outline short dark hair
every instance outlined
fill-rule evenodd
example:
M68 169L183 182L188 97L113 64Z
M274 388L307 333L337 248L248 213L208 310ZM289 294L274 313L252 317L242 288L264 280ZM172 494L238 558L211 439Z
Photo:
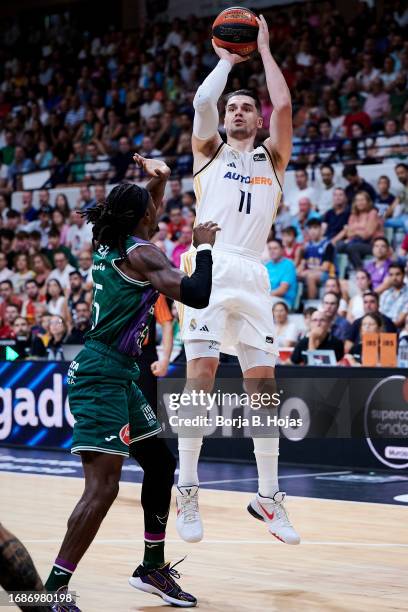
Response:
M372 244L374 245L376 242L381 241L385 243L388 248L390 245L389 241L388 240L385 236L379 236L374 239Z
M0 285L6 284L12 289L14 289L13 282L8 279L6 279L2 281L1 280Z
M327 163L323 163L322 165L321 163L320 170L321 170L325 168L329 169L332 174L334 174L334 170L332 166L333 165L331 165Z
M41 238L41 233L37 230L32 230L29 235L29 237L36 240L40 240Z
M282 248L283 248L283 244L281 240L281 239L273 237L267 241L267 245L268 244L272 242L278 243L278 245Z
M399 167L401 167L405 169L407 172L408 170L408 164L404 163L401 162L401 163L396 164L395 169Z
M57 248L54 253L54 256L58 254L63 254L66 259L68 260L68 257L66 252L61 248Z
M38 282L34 279L29 279L25 281L24 285L26 288L28 284L33 283L35 284L37 288L39 287Z
M77 306L80 305L84 305L84 304L89 308L90 308L90 304L84 300L78 300L75 304L74 306L75 310Z
M374 298L376 301L378 305L379 301L379 295L373 291L372 290L368 290L363 293L363 301L365 296L366 297L369 296Z
M287 304L283 301L278 301L273 304L272 310L273 312L275 308L278 304L279 305L283 306L286 311L286 313L289 313L289 308Z
M6 217L9 219L14 218L18 218L20 217L20 213L17 211L13 209L9 209L6 214Z
M323 301L326 296L331 295L335 296L336 300L339 305L341 297L340 294L333 291L327 291L325 294L324 292Z
M51 237L60 237L61 233L59 229L56 227L52 227L49 232L48 236Z
M382 175L378 178L378 182L380 180L386 180L389 185L390 185L390 178L386 175Z
M320 219L318 218L312 218L307 221L306 226L307 228L316 227L318 226L321 227L322 223Z
M254 100L257 111L260 112L261 108L261 104L257 94L254 90L250 89L241 89L234 91L227 94L226 95L224 99L226 105L230 99L235 96L240 95L244 95L250 97Z
M305 308L303 312L303 315L306 316L311 316L315 311L316 313L317 308L312 306L308 306L310 307Z
M284 228L283 227L282 233L289 234L291 234L296 237L297 233L297 232L294 226L289 226Z
M348 165L346 165L343 171L343 177L345 178L349 176L358 176L358 173L356 165L352 164Z
M70 278L75 275L80 277L83 281L82 276L78 270L72 270L69 274L69 278Z
M401 263L395 262L394 262L389 266L389 270L393 269L391 268L397 269L404 275L405 272L404 267Z

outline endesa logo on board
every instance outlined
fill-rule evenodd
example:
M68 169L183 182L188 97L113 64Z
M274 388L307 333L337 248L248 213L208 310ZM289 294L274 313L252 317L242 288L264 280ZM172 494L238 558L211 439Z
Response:
M228 171L224 176L224 178L237 181L243 184L255 184L271 186L273 182L270 177L257 176L253 177L242 175L239 173Z

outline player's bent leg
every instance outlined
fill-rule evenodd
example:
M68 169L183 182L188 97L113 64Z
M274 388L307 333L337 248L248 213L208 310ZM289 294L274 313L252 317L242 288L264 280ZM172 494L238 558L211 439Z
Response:
M285 492L279 491L278 474L279 440L278 433L274 436L272 432L271 437L253 437L254 449L258 473L258 490L257 494L247 507L248 511L253 517L263 521L267 524L269 532L281 541L290 544L298 544L301 539L291 524L284 504ZM274 366L276 360L275 356L241 343L238 347L238 356L245 381L245 385L247 393L264 393L273 394L276 390Z
M68 520L68 528L56 560L45 585L46 589L51 592L66 588L77 565L92 542L107 512L118 494L120 477L124 456L97 452L86 451L81 453L81 457L85 476L85 488L82 496Z
M178 443L179 457L179 473L176 502L177 512L176 527L181 538L188 542L199 542L203 536L203 526L199 511L198 500L199 481L198 476L198 463L203 437L199 431L195 429L194 436L187 436L179 435ZM185 343L187 362L187 372L186 393L193 390L209 392L212 390L219 361L219 344L210 340L192 340ZM200 409L204 414L206 410L205 406L188 406L183 408L185 416L196 416Z
M142 488L141 501L144 513L145 539L145 549L143 561L135 570L129 580L130 585L142 591L159 595L165 601L179 607L188 607L195 606L197 602L196 598L192 595L183 591L174 579L180 576L169 563L165 563L164 554L165 534L169 511L176 461L163 439L153 436L131 444L130 449L130 454L140 465L144 472Z

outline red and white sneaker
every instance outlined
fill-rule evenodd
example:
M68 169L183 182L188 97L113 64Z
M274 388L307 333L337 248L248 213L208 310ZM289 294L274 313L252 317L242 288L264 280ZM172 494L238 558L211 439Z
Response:
M263 497L258 492L256 496L247 507L248 511L253 517L266 523L271 534L281 541L288 544L295 545L300 544L300 537L291 524L286 510L283 503L286 493L278 491L272 498Z
M177 512L176 527L179 534L182 539L187 542L193 543L201 541L203 537L203 526L199 511L198 502L198 485L190 486L177 486L176 504Z

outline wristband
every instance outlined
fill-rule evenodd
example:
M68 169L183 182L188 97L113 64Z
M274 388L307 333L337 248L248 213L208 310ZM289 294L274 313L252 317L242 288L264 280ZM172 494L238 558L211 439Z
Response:
M197 250L197 252L205 250L209 250L212 251L212 245L211 245L208 243L203 243L198 246L196 250Z

